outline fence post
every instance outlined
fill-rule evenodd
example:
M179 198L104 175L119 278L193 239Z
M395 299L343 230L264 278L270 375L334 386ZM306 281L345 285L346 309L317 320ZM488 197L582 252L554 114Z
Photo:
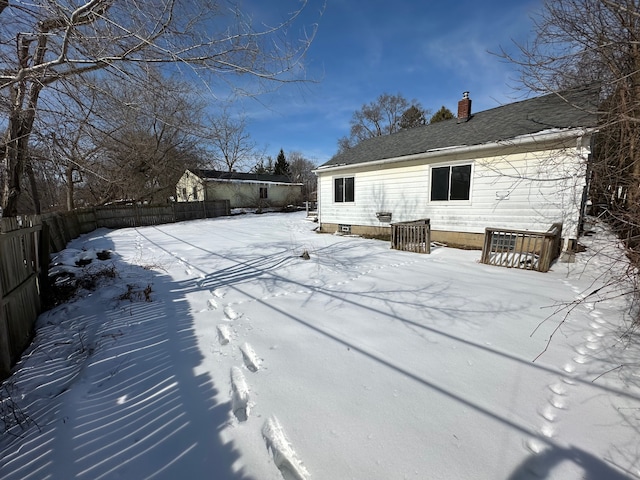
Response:
M481 263L486 264L490 264L491 245L492 241L492 231L490 228L486 228L485 231L484 243L482 252Z
M45 303L48 297L50 285L48 276L50 261L50 231L49 224L45 222L42 222L42 228L39 237L39 258L40 270L38 279L39 284L41 306Z

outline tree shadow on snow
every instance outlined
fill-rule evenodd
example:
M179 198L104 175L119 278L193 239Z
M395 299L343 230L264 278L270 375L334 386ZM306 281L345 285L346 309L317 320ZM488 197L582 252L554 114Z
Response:
M584 480L626 480L629 476L589 453L574 446L566 448L551 444L550 447L542 452L530 456L509 476L507 480L526 480L559 478L553 471L566 463L572 463L582 470Z
M90 301L108 303L90 308L86 299L57 307L64 309L66 318L55 328L72 328L74 324L88 325L78 336L82 341L81 351L70 353L74 358L56 358L51 351L48 361L32 365L16 378L16 385L21 382L46 386L47 398L38 395L37 390L26 394L21 407L31 421L26 429L15 428L11 438L6 432L1 442L0 479L66 478L71 479L143 478L154 479L199 478L238 479L247 477L231 468L240 455L233 446L220 438L219 431L230 421L231 402L217 403L218 392L208 373L194 372L203 359L198 346L188 302L176 289L171 278L148 269L124 263L114 254L111 260L118 270L123 284L144 279L144 284L124 291L120 299L108 298L98 290ZM144 288L151 284L150 302L142 295L136 295L137 288ZM115 249L111 241L103 237L99 240L101 249Z
M329 302L348 303L378 316L384 316L401 322L405 327L441 336L482 352L501 357L510 362L543 372L563 376L558 369L535 363L516 354L498 350L491 346L458 336L429 323L420 323L404 317L392 307L396 294L412 294L418 299L447 292L450 286L439 283L437 279L430 285L423 285L412 290L386 291L384 296L389 300L383 305L376 303L382 292L345 291L335 290L323 285L310 284L289 279L279 269L300 260L292 253L290 245L278 242L259 246L268 249L268 253L255 247L239 247L238 256L231 252L222 253L196 245L188 244L214 257L219 261L219 268L213 271L203 272L201 278L179 282L178 287L185 293L207 289L212 290L222 286L235 288L275 314L298 323L322 336L366 357L386 368L392 369L403 376L447 397L456 402L508 427L513 431L525 436L535 438L549 449L527 459L511 474L510 480L533 478L551 478L554 468L565 462L574 462L584 470L587 479L608 478L615 480L625 478L620 472L594 456L577 448L565 448L556 444L541 434L464 395L459 394L406 367L380 355L358 344L356 339L349 338L309 321L297 312L286 310L257 296L253 296L239 288L241 284L259 279L267 291L275 292L287 285L295 291L305 291L310 296L321 295ZM344 241L321 249L323 267L329 267L344 273L347 279L354 274L354 267L359 261L372 263L368 253L358 260L346 254L351 263L341 265L341 252L356 246L356 242ZM457 305L436 305L428 308L435 308L447 318L454 319L471 312L479 312L476 305L473 310L461 310L465 299L461 294ZM586 384L598 390L637 400L634 394L578 378L573 381ZM486 304L482 313L493 311L504 313L510 307ZM425 309L425 305L418 302L413 307ZM406 307L407 301L403 298L402 302ZM315 250L316 259L320 250Z

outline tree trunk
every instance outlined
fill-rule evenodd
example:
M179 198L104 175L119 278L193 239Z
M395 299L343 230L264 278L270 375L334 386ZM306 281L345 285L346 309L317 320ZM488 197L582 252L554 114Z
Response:
M36 180L32 164L32 158L29 158L25 165L25 169L29 182L32 195L33 204L34 208L34 213L40 216L41 212L41 203Z
M72 211L74 208L74 197L73 192L74 194L73 173L73 167L69 164L68 164L65 171L66 181L66 205L67 211Z
M29 104L34 107L25 110L19 107L15 108L10 117L8 129L9 134L7 144L5 148L5 155L4 162L6 170L6 181L2 200L3 216L8 217L16 216L18 212L18 202L21 192L21 181L27 161L28 153L28 144L35 117L35 107L41 87L34 86Z
M18 212L18 202L21 192L21 180L27 160L29 138L32 131L40 93L45 84L37 79L31 81L23 80L13 86L11 96L12 102L3 157L3 164L6 177L2 197L3 216L10 217L16 216ZM26 37L19 43L18 58L20 68L26 68L31 57L29 49L32 40ZM44 33L38 36L37 45L32 60L34 64L38 65L42 63L46 49L47 37Z

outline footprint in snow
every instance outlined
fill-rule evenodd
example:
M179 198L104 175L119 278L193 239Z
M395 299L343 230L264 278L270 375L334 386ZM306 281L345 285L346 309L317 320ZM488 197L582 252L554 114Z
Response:
M207 301L207 309L209 310L213 310L218 309L218 304L215 299L211 298Z
M575 357L574 356L573 361L579 364L584 364L588 362L588 359L583 355L579 355Z
M561 396L565 396L566 394L566 387L561 384L557 383L549 386L549 389L555 394Z
M293 446L287 437L283 428L276 417L272 416L265 423L262 430L262 434L266 444L268 451L270 451L275 464L280 471L284 479L291 480L306 480L310 478L310 474L304 466L302 462L298 457Z
M550 405L559 410L565 409L565 401L560 397L554 396L553 398L549 399L549 401Z
M211 290L211 294L218 298L222 298L224 297L224 293L222 290L218 289L213 289L215 290Z
M226 318L230 321L236 320L242 316L242 314L237 312L232 308L228 306L224 308L224 314Z
M553 422L556 420L557 416L556 409L554 409L551 405L547 405L539 414L546 420L549 422Z
M231 332L228 326L223 324L224 325L218 325L217 328L217 332L218 342L222 345L227 345L230 341L231 336Z
M542 452L545 448L545 444L536 439L530 439L525 442L524 446L530 451L535 454L538 454Z
M549 424L542 425L541 432L545 437L550 438L554 436L555 430L553 426Z
M231 380L231 404L233 413L239 422L245 422L248 418L250 405L249 402L249 389L243 373L239 368L235 366L231 368L230 376Z
M259 370L260 366L260 360L253 349L248 343L244 343L240 348L243 357L243 361L245 365L248 370L255 373Z

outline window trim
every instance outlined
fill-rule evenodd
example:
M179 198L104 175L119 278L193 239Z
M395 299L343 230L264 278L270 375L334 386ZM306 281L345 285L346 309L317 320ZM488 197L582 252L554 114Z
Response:
M459 162L452 162L429 165L429 191L428 198L430 203L439 204L447 204L468 205L472 204L474 168L474 161L461 161ZM468 199L461 199L455 200L450 198L451 194L451 190L452 168L457 167L461 167L464 166L470 166L469 178ZM447 196L449 198L442 200L432 200L433 186L433 170L435 169L449 167L449 180Z
M355 203L355 175L347 175L345 176L338 176L332 178L333 197L333 204L342 204L346 203L353 204ZM341 199L338 199L338 181L341 181ZM346 184L345 180L351 180L351 185L350 192ZM352 194L348 197L348 193Z

